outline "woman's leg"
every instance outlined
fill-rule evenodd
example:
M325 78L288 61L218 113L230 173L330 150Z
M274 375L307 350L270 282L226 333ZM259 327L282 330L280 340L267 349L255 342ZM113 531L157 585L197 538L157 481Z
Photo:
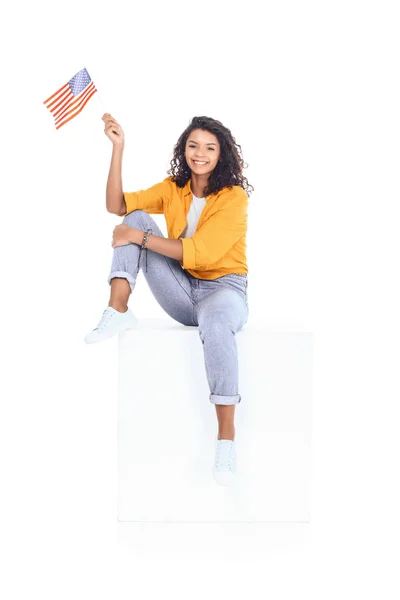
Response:
M175 320L185 325L196 325L194 318L194 302L191 296L191 285L186 273L182 268L179 261L147 249L142 250L138 244L129 244L114 248L112 263L108 281L111 287L110 305L119 310L118 306L127 306L128 299L135 286L138 273L143 266L143 273L153 295L165 312ZM123 224L164 237L160 229L152 217L147 213L141 210L135 210L124 217Z
M223 285L219 289L207 294L198 304L198 314L199 334L203 345L205 365L210 391L210 402L215 404L219 426L218 439L234 439L235 432L234 425L234 417L235 405L241 401L241 397L238 391L238 356L235 333L240 330L247 321L248 315L248 307L243 294Z

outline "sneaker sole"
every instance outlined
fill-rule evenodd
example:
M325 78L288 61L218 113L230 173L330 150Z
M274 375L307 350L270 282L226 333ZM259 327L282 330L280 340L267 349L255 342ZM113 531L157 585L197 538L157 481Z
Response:
M131 330L135 328L136 322L135 322L131 325L122 327L119 329L115 331L104 334L100 334L92 339L88 340L89 339L84 338L85 343L89 344L96 343L110 339L115 336L117 335L121 332L127 330Z

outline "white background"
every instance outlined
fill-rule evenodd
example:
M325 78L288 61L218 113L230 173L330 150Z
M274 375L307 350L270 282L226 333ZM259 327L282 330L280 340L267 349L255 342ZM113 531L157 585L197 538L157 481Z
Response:
M2 270L1 519L2 597L9 598L158 598L161 593L179 598L351 598L360 596L398 598L399 480L399 223L397 212L399 197L399 23L395 2L193 2L160 3L21 3L2 9L1 156L3 218L0 227ZM116 521L117 470L117 339L88 347L82 337L96 325L108 301L107 275L112 259L111 232L121 219L105 210L105 191L112 145L104 134L103 105L122 125L126 138L123 169L123 190L143 189L165 178L174 144L193 116L206 115L221 120L233 133L249 166L244 172L255 189L250 198L248 247L250 319L266 320L274 330L302 330L315 332L315 371L312 520L310 524L231 525L143 524L141 535ZM79 116L57 131L43 101L85 66L99 90ZM143 274L129 305L138 317L164 314L147 290Z

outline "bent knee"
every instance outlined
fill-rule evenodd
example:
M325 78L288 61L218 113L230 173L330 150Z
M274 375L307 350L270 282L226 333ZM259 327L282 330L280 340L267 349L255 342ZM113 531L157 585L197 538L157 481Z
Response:
M145 215L147 216L146 212L140 209L136 209L126 215L123 219L124 222L128 222L133 220L142 219Z

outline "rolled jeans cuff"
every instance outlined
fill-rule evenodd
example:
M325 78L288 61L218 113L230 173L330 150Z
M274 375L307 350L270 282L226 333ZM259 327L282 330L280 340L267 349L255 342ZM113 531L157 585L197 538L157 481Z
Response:
M130 273L121 271L114 271L109 274L108 278L108 282L111 286L111 279L117 277L123 278L127 279L130 285L131 289L131 291L133 291L135 286L136 281L132 275Z
M219 395L213 394L211 393L209 397L210 402L214 404L227 405L232 405L237 404L241 401L241 397L238 393L238 395L225 396L227 395Z

